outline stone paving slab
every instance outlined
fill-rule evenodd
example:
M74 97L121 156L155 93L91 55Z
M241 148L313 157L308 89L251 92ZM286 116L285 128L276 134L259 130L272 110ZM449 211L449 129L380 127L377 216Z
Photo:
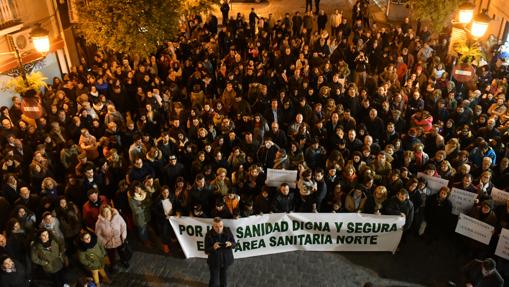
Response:
M310 252L298 251L241 259L237 259L234 264L229 270L229 286L250 286L254 287L261 286L265 287L270 286L331 286L358 287L367 282L371 282L377 286L423 286L416 284L381 278L372 270L352 263L339 253L321 252ZM127 271L118 273L113 277L113 286L121 286L125 287L134 286L160 287L165 286L188 286L203 287L208 286L208 268L205 259L183 259L141 252L135 252L130 267Z

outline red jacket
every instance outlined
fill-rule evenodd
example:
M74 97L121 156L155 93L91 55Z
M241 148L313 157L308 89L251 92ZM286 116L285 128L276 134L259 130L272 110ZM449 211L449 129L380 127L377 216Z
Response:
M101 195L98 200L95 204L89 201L88 201L84 204L82 209L83 219L85 223L85 225L93 230L95 230L95 226L102 206L109 204L109 201L105 196Z

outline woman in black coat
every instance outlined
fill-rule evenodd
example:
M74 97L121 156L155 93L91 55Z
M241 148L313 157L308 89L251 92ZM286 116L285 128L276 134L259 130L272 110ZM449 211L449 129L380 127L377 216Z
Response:
M169 217L175 215L177 205L175 201L175 197L173 193L171 193L168 186L163 186L157 199L152 206L153 206L153 216L154 222L156 226L157 231L161 239L162 243L163 252L169 253L169 245L171 242L171 237L174 233L169 221Z
M30 284L25 267L19 262L9 256L5 255L0 258L0 286L5 287L26 287L30 286Z
M451 223L452 219L451 214L452 208L452 204L448 198L450 193L449 192L449 188L444 186L439 191L439 192L429 197L426 202L425 211L425 218L426 220L428 233L431 241L437 238L441 235L447 235L452 229Z

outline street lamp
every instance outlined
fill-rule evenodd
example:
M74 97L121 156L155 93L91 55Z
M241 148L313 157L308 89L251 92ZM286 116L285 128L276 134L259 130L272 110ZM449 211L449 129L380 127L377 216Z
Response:
M489 23L492 19L487 15L483 13L478 15L473 19L470 32L473 37L475 38L479 38L483 36L486 32L488 28Z
M32 30L30 34L32 40L35 48L39 53L44 54L48 52L50 48L49 35L48 31L43 28L39 25L32 29Z
M456 66L456 58L454 59L453 64L454 68L451 74L451 80L453 76L457 81L462 83L470 81L475 73L475 69L470 65L470 61L478 56L478 55L481 50L481 46L478 41L486 32L491 18L484 13L474 16L473 17L475 5L468 1L461 4L458 8L458 13L456 21L452 21L452 26L451 35L448 52L453 55L455 54L460 57L461 63Z
M463 24L467 24L470 23L473 17L475 6L473 3L469 2L463 2L458 8L459 12L458 13L458 22Z
M49 32L43 28L39 24L34 28L33 28L30 34L34 47L38 53L44 54L48 52L50 48L49 37ZM18 67L20 71L23 80L27 86L29 85L24 67L23 66L21 54L19 50L16 45L13 45L15 50L14 53L18 62Z

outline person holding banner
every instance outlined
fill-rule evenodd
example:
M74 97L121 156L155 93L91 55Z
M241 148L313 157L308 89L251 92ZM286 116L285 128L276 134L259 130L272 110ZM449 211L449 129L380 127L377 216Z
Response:
M402 241L404 241L404 236L407 234L413 223L414 215L414 207L413 203L409 199L409 194L406 189L402 188L398 192L395 196L385 201L382 210L382 214L387 215L400 215L405 217L405 224L402 231L404 231Z
M454 187L474 193L477 193L477 188L471 183L473 182L471 174L465 174L463 177L462 182L452 186Z
M233 253L236 243L233 235L231 231L228 227L224 227L224 223L220 217L216 217L213 219L212 228L205 234L205 252L208 256L207 262L209 266L210 276L209 287L223 287L227 286L227 270L229 266L233 264L234 260Z
M491 193L494 186L492 182L491 183L492 172L488 170L483 172L482 172L479 180L479 184L477 186L478 191L480 200L481 199L487 199L491 197ZM486 157L486 158L490 159L487 157Z
M494 204L492 199L482 201L481 206L474 206L468 215L474 218L490 225L496 227L498 222L497 217L493 209ZM491 253L490 249L494 248L495 243L492 236L492 239L489 244L488 248L484 245L476 241L470 240L470 248L472 253L478 256L486 256Z
M273 212L278 213L286 213L293 212L295 209L295 195L294 193L290 193L290 188L288 184L286 183L282 183L279 188L279 192L278 193L275 197L272 203L272 208Z
M474 206L471 211L469 215L475 218L493 226L496 226L497 222L497 218L495 212L494 213L493 208L494 204L492 199L483 200L480 206Z

